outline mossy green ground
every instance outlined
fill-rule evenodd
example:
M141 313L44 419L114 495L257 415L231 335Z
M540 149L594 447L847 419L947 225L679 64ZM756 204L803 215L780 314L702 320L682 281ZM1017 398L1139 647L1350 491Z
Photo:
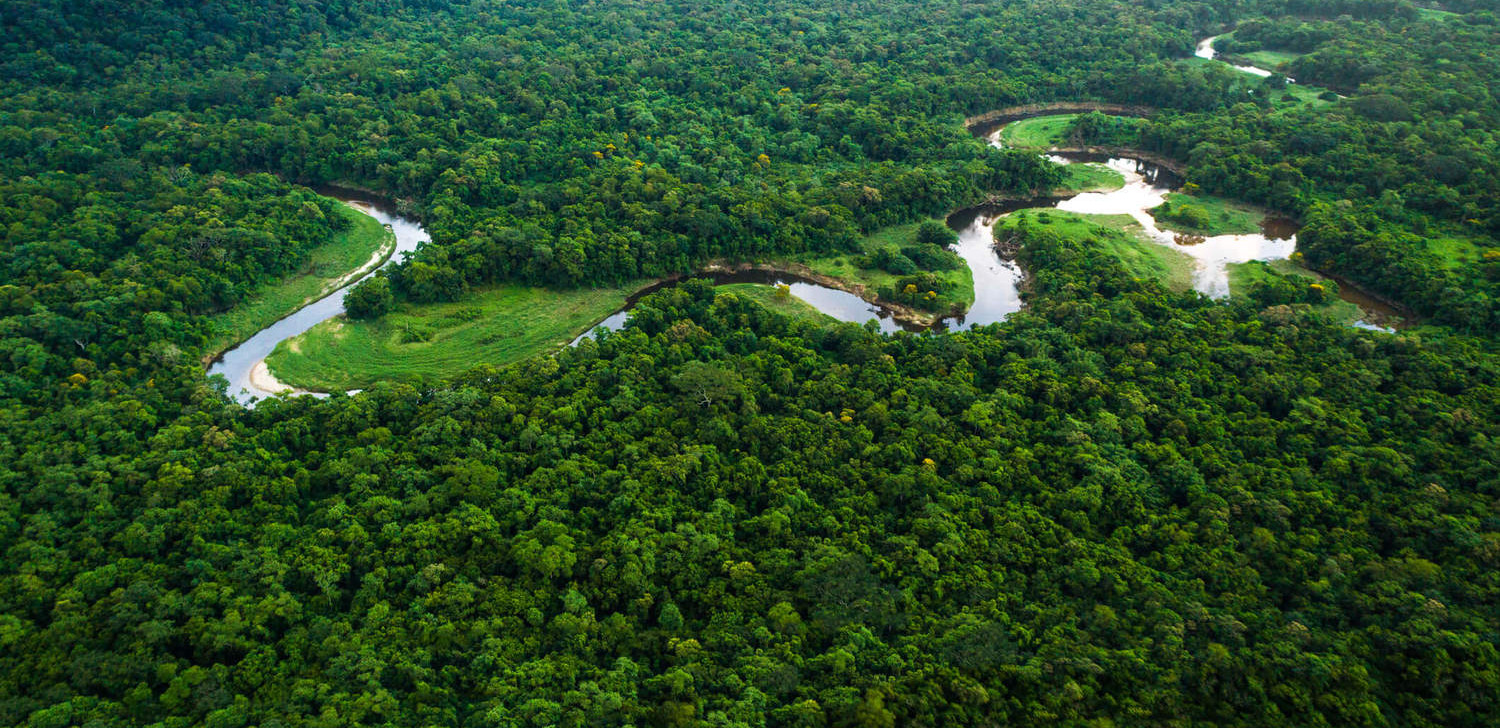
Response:
M776 287L762 284L739 283L716 286L716 292L727 292L753 300L770 310L822 324L836 323L837 319L822 312L812 305L793 295L779 293Z
M877 291L884 287L893 287L900 276L878 269L860 268L855 259L884 247L895 249L905 245L916 245L916 234L919 222L880 229L863 239L860 253L833 255L805 255L792 258L786 262L803 265L817 273L838 279L850 285L863 285L869 291ZM951 309L967 310L974 300L972 271L964 264L953 270L931 272L947 283L948 291L938 298L939 311L945 312Z
M261 288L236 307L213 318L216 333L207 347L208 351L217 353L236 344L325 294L336 281L369 262L373 255L384 246L394 251L395 235L372 217L340 203L336 208L353 224L350 228L337 234L332 241L314 250L307 265L297 272Z
M1168 193L1164 205L1149 210L1161 229L1206 236L1250 234L1260 231L1260 222L1265 218L1265 211L1250 205L1202 193L1191 195L1179 193ZM1200 210L1202 224L1194 225L1168 215L1181 211L1186 205Z
M1468 238L1442 234L1424 238L1426 249L1437 256L1444 266L1454 271L1469 272L1482 261L1485 251L1493 249L1480 246Z
M322 323L302 335L281 343L267 359L268 368L284 383L319 391L333 391L367 387L377 381L406 379L416 375L425 378L449 378L481 364L503 365L560 347L624 305L628 294L642 286L597 289L555 290L514 285L498 285L473 292L458 302L407 306L374 321L353 321L341 316Z
M1325 277L1301 267L1288 260L1260 261L1232 264L1228 266L1231 296L1243 297L1256 282L1270 279L1277 275L1304 278L1309 284L1316 283L1331 287L1338 285ZM1347 325L1361 320L1365 316L1358 305L1331 296L1327 302L1312 306L1312 310L1321 313L1333 321Z
M1280 70L1281 64L1290 62L1304 54L1294 52L1273 50L1261 50L1238 54L1242 58L1249 60L1253 66L1273 71Z
M1004 146L1021 149L1043 149L1067 143L1065 135L1068 126L1078 114L1062 114L1035 117L1009 123L1001 129L999 139Z
M1041 226L1065 238L1083 241L1096 246L1116 258L1133 277L1157 279L1172 290L1183 291L1191 289L1196 265L1192 258L1168 247L1151 241L1135 220L1127 215L1090 215L1052 210L1023 210L1008 216L996 224L999 233L1025 222L1030 225Z
M1054 196L1062 196L1086 192L1099 192L1116 190L1124 186L1125 180L1123 174L1102 164L1090 163L1075 163L1064 166L1064 182L1051 192Z

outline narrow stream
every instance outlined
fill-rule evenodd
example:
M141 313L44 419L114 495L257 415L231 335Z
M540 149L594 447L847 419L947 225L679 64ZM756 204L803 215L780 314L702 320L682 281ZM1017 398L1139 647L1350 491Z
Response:
M1213 46L1213 41L1222 36L1211 36L1198 43L1195 52L1196 57L1212 60L1216 58L1217 52ZM1248 66L1229 64L1237 70L1264 78L1273 75L1272 71L1253 66ZM1293 81L1289 78L1288 83Z
M223 375L229 381L228 394L243 404L292 388L277 384L265 368L264 360L282 340L301 334L321 322L343 313L343 298L350 287L364 280L376 272L371 272L315 301L257 333L250 338L220 355L210 366L208 375ZM320 193L339 200L372 217L392 230L396 238L395 252L380 268L391 265L429 239L427 232L416 223L401 216L382 203L372 201L360 193L339 188L319 188Z

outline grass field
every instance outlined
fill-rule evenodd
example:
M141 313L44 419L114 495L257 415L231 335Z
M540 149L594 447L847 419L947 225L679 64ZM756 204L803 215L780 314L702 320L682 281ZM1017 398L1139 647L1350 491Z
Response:
M1027 220L1034 225L1041 225L1066 238L1085 241L1100 248L1116 258L1131 275L1140 278L1154 278L1173 290L1184 291L1192 287L1196 263L1191 257L1148 239L1136 221L1128 215L1090 215L1052 210L1028 210L1015 213L1003 219L996 227L999 232Z
M803 265L820 274L839 279L849 284L861 284L871 291L894 285L899 276L882 270L859 267L855 259L862 254L868 254L882 247L893 248L915 244L918 223L880 229L862 241L861 253L826 256L805 255L789 259L789 262ZM949 292L942 295L937 301L944 311L953 306L966 310L974 301L973 276L965 263L954 270L932 272L948 283Z
M1013 122L1002 128L999 138L1002 144L1008 147L1026 149L1043 149L1066 143L1064 134L1069 123L1079 115L1075 114L1063 114L1036 117Z
M716 286L716 292L729 292L755 301L770 310L819 323L834 323L838 320L823 313L810 304L794 296L788 295L784 297L780 296L774 287L760 284L739 283Z
M1303 54L1293 52L1272 50L1262 50L1239 54L1239 56L1250 61L1253 66L1274 71L1279 70L1281 64L1289 62L1301 56Z
M1304 278L1310 283L1319 282L1330 285L1331 281L1288 260L1278 260L1270 262L1256 261L1228 265L1231 296L1242 297L1256 281L1269 280L1276 274ZM1333 321L1347 325L1361 320L1364 316L1359 306L1332 296L1326 303L1312 306L1313 310L1323 314Z
M1058 196L1087 192L1098 192L1115 190L1124 186L1125 178L1121 173L1102 164L1090 163L1075 163L1064 166L1065 177L1062 184L1051 193Z
M1168 193L1165 204L1149 211L1162 229L1205 236L1249 234L1258 232L1265 215L1264 211L1249 205L1206 194L1188 195L1177 193ZM1183 215L1183 209L1195 210L1191 215Z
M1486 249L1465 238L1453 236L1440 235L1438 236L1425 238L1425 243L1428 250L1436 254L1447 269L1458 271L1464 271L1478 264Z
M369 262L374 254L384 247L394 251L395 236L375 219L341 203L336 208L352 222L352 228L340 233L328 244L313 250L308 264L301 270L261 289L233 309L213 317L216 332L206 350L217 353L236 344L326 293L344 276Z
M1305 107L1315 109L1321 109L1332 105L1333 101L1324 100L1318 97L1328 91L1325 88L1300 84L1289 84L1286 88L1273 94L1273 104L1278 111Z
M503 365L560 347L625 304L627 295L641 286L560 291L514 285L500 285L474 292L457 302L412 306L393 312L376 321L353 321L341 316L322 323L302 335L283 342L266 360L275 377L291 385L319 391L334 391L366 387L380 380L399 380L411 377L442 378L458 375L480 364Z

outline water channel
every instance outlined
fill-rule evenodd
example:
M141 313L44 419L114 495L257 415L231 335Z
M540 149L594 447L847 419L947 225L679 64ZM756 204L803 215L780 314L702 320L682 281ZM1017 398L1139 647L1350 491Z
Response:
M208 371L208 375L223 375L229 382L227 393L242 403L292 389L276 381L266 368L264 361L280 342L303 333L319 323L344 312L343 298L349 287L375 274L375 269L283 318L236 346L226 351L213 361ZM327 187L317 189L320 193L338 200L374 218L392 231L395 237L395 251L380 268L399 262L404 254L414 251L421 244L429 239L427 232L417 223L398 214L389 206L354 190Z
M951 214L946 222L958 235L953 248L973 272L975 300L967 312L924 326L898 320L890 312L855 295L786 272L750 271L699 274L717 283L787 284L791 294L838 320L859 323L874 320L882 332L933 330L959 331L998 322L1022 308L1020 286L1026 273L1014 262L997 253L992 230L1000 218L1018 210L1051 208L1085 214L1130 215L1153 242L1175 249L1195 260L1194 289L1215 298L1229 295L1228 264L1285 259L1295 250L1295 224L1271 217L1257 234L1202 237L1184 245L1184 237L1158 227L1149 212L1182 183L1176 175L1158 165L1128 157L1108 157L1056 152L1046 156L1057 164L1103 163L1123 176L1126 183L1119 189L1054 198L1037 198L971 207ZM222 375L229 381L228 394L247 404L280 391L297 391L275 380L264 363L277 344L343 312L343 298L349 287L375 273L370 272L282 319L219 356L209 368L209 375ZM336 188L318 190L370 215L392 230L396 238L395 253L380 267L394 263L430 238L420 225L358 191ZM573 341L574 345L598 329L617 330L624 326L631 309L642 296L681 282L674 278L635 293L622 308ZM1343 283L1340 296L1371 313L1377 321L1396 315L1394 310ZM1211 37L1197 44L1198 57L1215 58ZM989 143L999 148L999 127L982 132ZM1270 72L1252 67L1234 66L1242 71L1266 77ZM1384 329L1377 324L1359 322L1362 328Z

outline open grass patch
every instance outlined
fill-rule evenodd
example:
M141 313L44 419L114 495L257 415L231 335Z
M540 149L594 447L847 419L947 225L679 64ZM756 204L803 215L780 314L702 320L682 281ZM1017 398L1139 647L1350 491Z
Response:
M1260 50L1236 54L1258 68L1274 71L1279 70L1282 64L1288 63L1304 54L1294 52L1274 50Z
M1163 204L1149 211L1163 230L1206 236L1252 234L1260 231L1260 224L1265 217L1265 212L1253 206L1206 194L1196 194L1168 193Z
M1128 215L1091 215L1053 210L1023 210L1003 218L996 226L997 238L1019 225L1043 226L1061 237L1085 242L1115 257L1130 274L1137 278L1158 280L1172 290L1185 291L1192 288L1196 263L1192 258L1173 249L1151 241L1137 222Z
M346 275L370 263L377 252L387 255L395 248L395 235L374 218L341 203L335 208L351 222L351 227L339 233L327 244L314 249L307 264L300 270L262 287L233 309L213 317L215 332L207 348L211 352L219 352L249 338L260 330L331 292Z
M899 289L898 283L913 274L895 272L868 265L869 260L881 251L896 252L918 245L917 234L920 223L884 228L864 237L858 252L834 255L805 254L783 261L804 266L818 274L837 279L851 289L861 286L868 291L876 292L886 289ZM952 255L958 265L944 270L917 265L916 274L929 274L935 277L941 289L936 300L927 305L936 314L967 310L974 300L974 289L972 273L962 259Z
M1061 196L1090 192L1105 192L1119 189L1125 185L1124 175L1106 165L1094 163L1072 163L1064 166L1064 182L1052 191L1052 195Z
M302 335L281 343L266 361L276 378L295 386L323 392L363 388L381 380L399 380L417 376L434 379L449 378L481 364L503 365L560 347L625 304L628 294L640 285L616 288L555 290L514 285L498 285L473 292L458 302L409 306L371 321L353 321L341 316L325 321Z
M1463 237L1447 235L1423 238L1426 248L1437 256L1444 266L1452 270L1462 272L1472 271L1481 261L1485 252L1494 249L1482 247L1471 240Z
M1334 99L1326 98L1330 92L1326 88L1295 83L1287 85L1283 90L1273 92L1272 97L1273 106L1276 111L1281 112L1296 109L1322 109L1330 106L1334 103Z
M1001 129L999 139L1003 145L1013 148L1024 149L1043 149L1067 143L1066 134L1069 125L1079 114L1062 114L1035 117L1009 123Z

